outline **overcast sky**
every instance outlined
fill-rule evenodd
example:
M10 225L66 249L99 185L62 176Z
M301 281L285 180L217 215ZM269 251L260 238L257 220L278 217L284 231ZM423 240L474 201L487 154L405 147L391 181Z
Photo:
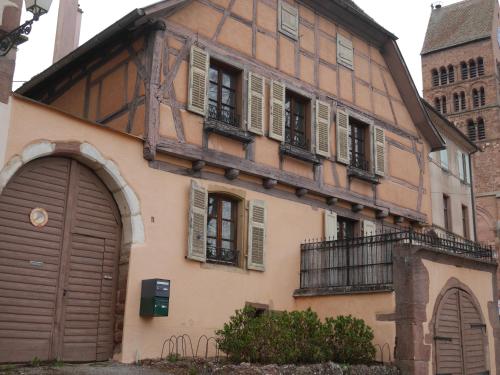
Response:
M421 90L420 53L431 9L431 0L354 0L360 7L380 24L400 38L398 42L418 90ZM52 7L48 14L41 17L39 21L34 24L33 29L29 37L29 41L19 47L14 81L26 81L52 64L53 49L57 19L59 0L53 0ZM84 12L82 22L80 45L135 8L140 8L155 2L155 0L80 0L80 5ZM22 18L22 22L29 17L24 10ZM14 82L14 88L19 87L23 82ZM457 1L449 0L444 2L444 6Z

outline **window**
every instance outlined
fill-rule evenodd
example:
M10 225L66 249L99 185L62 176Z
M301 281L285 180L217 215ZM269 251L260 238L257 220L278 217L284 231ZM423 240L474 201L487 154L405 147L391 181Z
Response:
M355 237L355 231L356 221L346 218L342 217L338 217L337 220L337 239L340 240L351 239Z
M476 78L477 76L477 66L475 61L471 59L470 61L469 59L469 74L470 78Z
M432 85L434 86L438 86L440 81L439 80L439 74L437 70L438 69L433 69L431 73L432 77Z
M288 90L287 89L285 99L285 143L304 149L309 149L309 120L308 109L310 104L310 100L296 94Z
M440 84L442 85L446 85L448 80L448 75L445 67L441 67L440 70Z
M485 91L484 87L481 87L479 91L479 96L480 106L484 106L485 104Z
M454 93L453 96L454 110L455 112L459 112L460 110L460 98L458 94L456 93Z
M446 149L440 151L440 157L441 167L446 170L448 170L449 166L448 159L448 150Z
M368 145L367 140L368 126L365 124L355 119L351 119L350 123L349 136L349 143L350 165L355 168L365 171L369 171L370 167L367 149Z
M457 151L457 162L459 178L461 181L465 181L465 153L464 155L461 151Z
M468 68L466 63L465 62L461 62L460 66L461 68L461 79L463 80L467 80L468 78Z
M343 36L339 33L337 33L337 62L342 65L350 69L354 69L354 54L352 42L351 40Z
M466 110L466 104L465 93L463 90L460 94L461 108L461 110Z
M451 65L449 65L448 68L448 82L450 83L454 83L455 81L455 76L454 67Z
M208 194L208 201L207 232L207 261L217 263L232 265L239 265L239 253L237 247L237 235L238 201L231 197L220 194Z
M209 71L208 119L217 120L230 125L240 127L240 122L237 105L239 78L240 73L222 64L211 61Z
M469 139L474 142L477 138L476 129L476 127L473 121L474 120L469 119L467 122L467 134Z
M484 69L484 62L482 57L479 57L477 60L477 64L478 74L479 76L483 76L485 72Z
M450 200L449 196L445 195L443 195L443 206L444 222L444 226L447 231L449 231L451 230L450 223Z
M470 240L469 225L468 219L469 221L468 207L464 205L462 205L462 221L463 237Z
M472 93L473 101L473 107L476 108L479 106L479 94L477 89L473 89Z
M478 118L477 123L477 137L479 140L483 140L486 138L485 129L485 124L483 119L482 118Z
M442 114L446 114L447 112L447 103L446 103L447 101L445 96L442 96L441 101L441 112Z

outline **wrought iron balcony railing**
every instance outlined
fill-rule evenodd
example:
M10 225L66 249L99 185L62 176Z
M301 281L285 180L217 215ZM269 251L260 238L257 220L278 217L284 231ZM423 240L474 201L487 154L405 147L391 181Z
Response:
M208 120L220 121L222 123L236 127L240 127L240 121L239 117L234 109L226 108L218 108L217 106L210 104L208 107L208 117L207 115Z
M362 157L358 155L351 155L350 163L350 167L366 172L370 172L370 165L369 161Z
M421 233L410 230L401 230L365 237L360 237L343 240L312 242L306 242L301 245L300 289L335 288L346 290L383 290L392 289L393 279L393 250L395 245L400 244L424 246L442 252L488 262L495 262L494 251L492 247L474 242L449 233L438 233L433 230Z
M207 249L207 262L222 264L226 265L237 266L239 263L239 252L234 249L220 248L208 246Z

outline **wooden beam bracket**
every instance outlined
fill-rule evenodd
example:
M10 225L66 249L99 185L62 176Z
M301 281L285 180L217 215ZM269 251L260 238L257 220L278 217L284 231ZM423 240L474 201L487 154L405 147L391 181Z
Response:
M264 179L263 180L263 187L266 189L271 189L275 187L277 185L278 181L276 179L266 178Z

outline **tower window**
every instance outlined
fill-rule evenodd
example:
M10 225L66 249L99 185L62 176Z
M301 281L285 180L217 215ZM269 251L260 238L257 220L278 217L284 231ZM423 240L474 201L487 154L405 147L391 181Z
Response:
M439 84L439 74L437 70L435 69L433 69L431 73L432 75L432 85L434 86L438 86Z
M448 79L448 75L446 69L447 68L441 67L440 70L440 84L443 85L447 84Z
M448 82L450 83L454 83L455 81L455 76L454 67L451 65L449 65L448 68Z
M475 61L471 59L469 62L469 72L470 78L476 78L477 76L477 66Z
M461 76L462 80L464 80L468 79L468 68L466 63L465 62L461 62Z
M479 76L483 76L485 72L484 69L484 62L482 57L479 57L477 60L477 64L478 74Z

